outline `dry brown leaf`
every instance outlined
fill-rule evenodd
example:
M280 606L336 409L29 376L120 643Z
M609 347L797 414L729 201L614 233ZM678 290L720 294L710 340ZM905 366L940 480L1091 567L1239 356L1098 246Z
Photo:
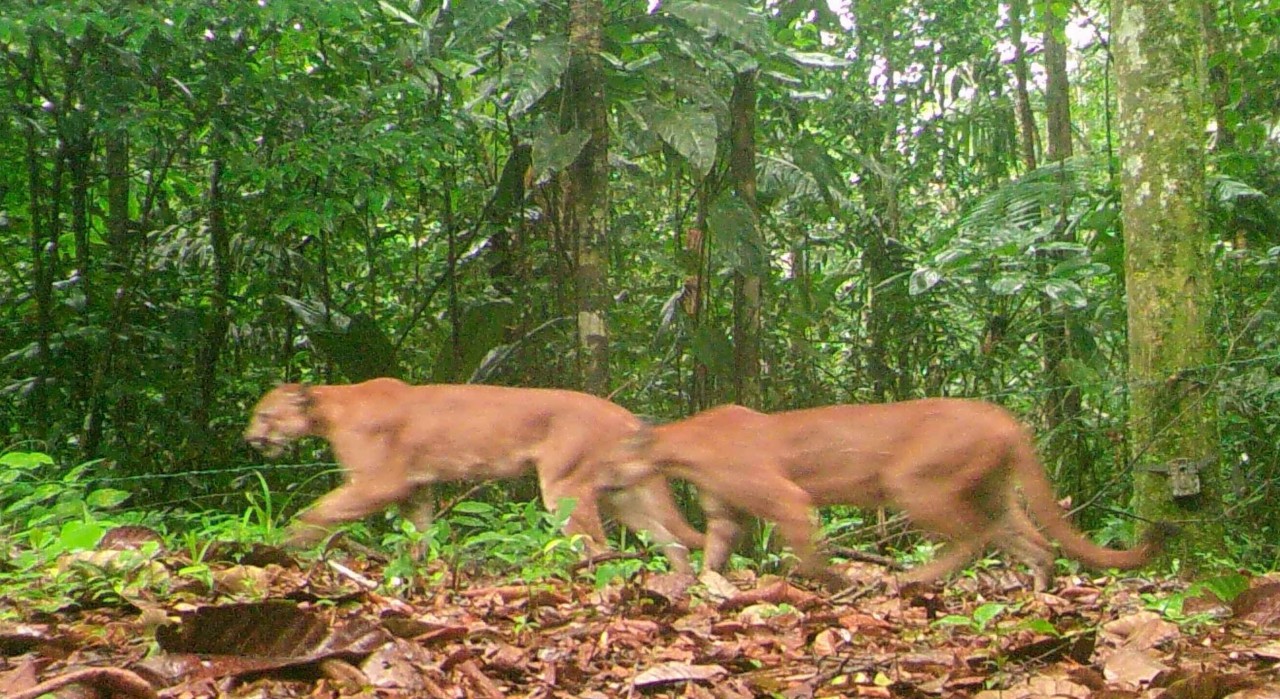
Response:
M802 610L811 607L820 601L817 595L792 586L787 580L777 579L760 587L740 593L720 604L720 609L727 612L741 610L751 606L763 603L775 605L788 604Z
M722 601L732 598L740 593L740 589L718 572L711 569L703 569L697 580L704 586L706 599L713 601Z
M1244 651L1258 657L1273 660L1280 660L1280 640L1270 640L1259 645L1247 649Z
M97 548L101 550L135 550L148 543L155 544L157 552L165 552L164 538L156 531L148 527L133 525L122 525L110 528L98 542Z
M699 665L684 663L670 662L656 665L636 675L631 682L633 686L639 688L650 687L692 681L708 681L717 679L727 674L726 670L718 665Z
M1121 683L1135 688L1148 683L1158 674L1169 669L1148 651L1129 648L1123 648L1111 654L1104 664L1103 672L1108 681Z
M368 679L371 686L384 689L396 689L412 692L424 692L433 696L428 681L427 670L435 665L427 651L415 643L401 639L394 639L369 655L361 665L360 669Z
M1167 690L1161 695L1162 699L1219 699L1241 691L1258 687L1260 683L1254 676L1245 674L1226 674L1214 672L1192 674L1169 684Z
M661 598L669 604L674 604L688 595L688 590L697 581L691 574L665 573L647 576L642 582L645 592L651 597Z
M460 663L456 666L457 673L470 680L470 690L466 696L478 696L487 699L505 699L506 693L471 660L467 660Z
M29 655L13 669L0 673L0 696L7 697L34 686L38 683L39 673L51 662L49 659L39 658Z
M1102 626L1105 638L1125 648L1140 650L1148 649L1181 637L1181 630L1174 624L1170 623L1154 612L1144 610L1107 623Z
M1051 697L1055 699L1083 699L1091 695L1090 689L1069 679L1063 677L1035 676L1000 690L985 690L975 695L975 699L1023 699L1033 697Z
M1274 684L1270 684L1265 686L1246 689L1226 695L1222 699L1280 699L1280 685Z
M1280 616L1280 582L1269 582L1251 588L1244 591L1233 600L1231 607L1234 616L1238 619L1261 625L1272 625Z

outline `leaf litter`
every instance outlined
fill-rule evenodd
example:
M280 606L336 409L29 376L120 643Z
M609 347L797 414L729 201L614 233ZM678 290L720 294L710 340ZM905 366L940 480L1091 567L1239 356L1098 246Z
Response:
M256 546L251 556L210 565L209 585L179 584L179 571L192 563L179 555L155 554L141 566L152 586L98 599L73 599L55 612L25 610L0 599L0 630L0 697L31 699L45 695L154 698L222 697L596 697L820 697L1009 698L1040 697L1210 699L1280 697L1280 581L1256 576L1230 606L1175 580L1059 576L1054 594L1030 592L1029 578L1009 569L989 568L934 587L898 589L889 570L850 565L851 591L833 597L800 580L737 572L692 577L648 572L598 589L590 569L536 582L441 573L440 561L424 567L416 592L395 595L370 587L383 577L378 564L334 549L323 562L303 565L282 552ZM77 560L115 571L108 555ZM130 531L118 539L154 541L143 532ZM1171 599L1179 602L1177 615L1157 612Z

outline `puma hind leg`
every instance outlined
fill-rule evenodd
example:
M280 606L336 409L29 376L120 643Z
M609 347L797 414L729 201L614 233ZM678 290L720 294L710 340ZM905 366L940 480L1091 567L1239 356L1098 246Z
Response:
M1024 562L1031 570L1033 577L1033 589L1038 592L1046 591L1051 587L1054 577L1056 560L1055 547L1038 529L1027 514L1020 508L1016 502L1012 502L1005 519L1005 529L997 544L1015 558Z

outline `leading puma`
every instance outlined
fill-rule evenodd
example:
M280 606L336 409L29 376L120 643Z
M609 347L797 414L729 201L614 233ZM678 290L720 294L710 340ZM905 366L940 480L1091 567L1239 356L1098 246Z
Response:
M795 549L803 570L831 584L839 579L813 552L810 507L837 504L901 509L917 526L949 538L950 546L940 558L910 573L907 579L927 583L955 571L991 544L1005 549L1032 565L1036 590L1047 589L1055 562L1051 542L1039 532L1020 504L1014 485L1020 484L1030 513L1067 554L1093 567L1134 568L1145 564L1158 549L1166 528L1158 527L1134 550L1110 550L1088 541L1064 517L1026 431L1010 413L994 404L972 400L939 398L883 404L842 405L765 414L735 405L716 407L687 419L659 426L625 443L611 458L623 478L651 477L654 472L688 480L698 487L707 511L706 566L719 569L725 562L739 529L738 512L776 521L781 536Z
M425 529L433 515L429 484L440 481L506 478L536 470L544 503L553 510L564 497L577 500L565 528L570 534L587 534L594 549L606 540L599 515L600 484L604 475L599 455L642 427L642 422L627 410L607 400L577 391L474 385L410 385L389 377L348 385L308 385L285 383L271 390L256 404L244 439L268 456L278 455L286 446L307 435L327 439L345 472L346 482L320 499L291 529L290 542L302 544L317 537L328 525L357 519L396 503L404 503L414 524ZM676 571L688 572L687 548L699 545L703 537L680 516L664 477L633 479L634 487L609 491L606 504L627 527L648 530L664 548Z

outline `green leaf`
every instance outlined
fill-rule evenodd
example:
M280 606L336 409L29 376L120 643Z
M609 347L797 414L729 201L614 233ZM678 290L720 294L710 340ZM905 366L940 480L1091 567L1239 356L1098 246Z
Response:
M726 376L730 375L733 369L734 355L733 346L728 337L722 329L708 324L697 326L691 335L689 348L692 355L696 360L704 365L715 375Z
M511 112L513 116L522 114L535 104L546 94L558 84L560 77L568 67L569 55L567 40L563 37L545 37L535 43L526 60L513 71L512 86L514 90L511 105Z
M970 627L974 626L974 622L971 618L959 615L948 615L938 619L933 623L937 626L963 626Z
M827 69L842 68L850 65L850 61L827 53L798 51L793 49L787 49L785 53L791 60L804 67Z
M103 488L92 491L85 497L85 502L90 508L101 509L112 508L122 503L133 495L130 492L116 489L107 488Z
M980 630L985 629L989 623L1008 609L1008 605L1003 603L990 602L979 606L973 612L973 619L977 624Z
M405 12L394 6L384 0L380 0L379 4L384 12L404 22L416 27L420 26L418 20Z
M909 281L909 294L913 296L921 294L927 291L939 283L942 279L941 273L937 270L931 267L919 268L912 272Z
M726 265L734 271L762 276L768 272L768 252L756 219L749 207L735 193L727 192L713 203L707 219L708 227L715 240L715 250L723 255Z
M63 526L59 536L59 541L66 550L85 550L94 548L104 535L106 528L101 524L94 522L68 522Z
M801 170L809 175L819 187L825 200L834 215L846 200L844 195L847 188L847 182L839 167L826 150L811 138L804 138L792 148L793 161Z
M1088 305L1087 298L1082 289L1074 281L1058 279L1047 279L1043 286L1044 293L1055 301L1076 309L1084 308Z
M764 18L743 3L735 2L702 2L695 0L668 0L661 5L662 10L682 20L688 24L712 36L723 36L752 48L765 48L772 43Z
M1016 293L1025 287L1027 280L1025 276L1021 275L1005 275L995 280L991 285L991 291L998 295L1010 295Z
M458 503L452 508L454 512L479 515L492 513L495 509L493 505L483 502L466 500Z
M30 452L14 451L0 455L0 467L28 470L55 463L52 457L40 452Z
M646 115L649 126L668 145L687 160L699 175L705 177L714 165L718 133L714 114L692 106L683 106L676 108L659 107L649 110Z
M575 128L565 133L557 133L553 131L543 131L532 142L535 181L540 184L549 180L550 176L569 167L578 156L590 139L590 134L583 129Z
M1200 581L1199 585L1210 591L1225 603L1230 603L1243 592L1249 588L1249 579L1238 573L1232 573Z
M1061 635L1057 628L1048 620L1040 618L1032 618L1024 620L1018 624L1019 628L1046 635L1057 637Z

